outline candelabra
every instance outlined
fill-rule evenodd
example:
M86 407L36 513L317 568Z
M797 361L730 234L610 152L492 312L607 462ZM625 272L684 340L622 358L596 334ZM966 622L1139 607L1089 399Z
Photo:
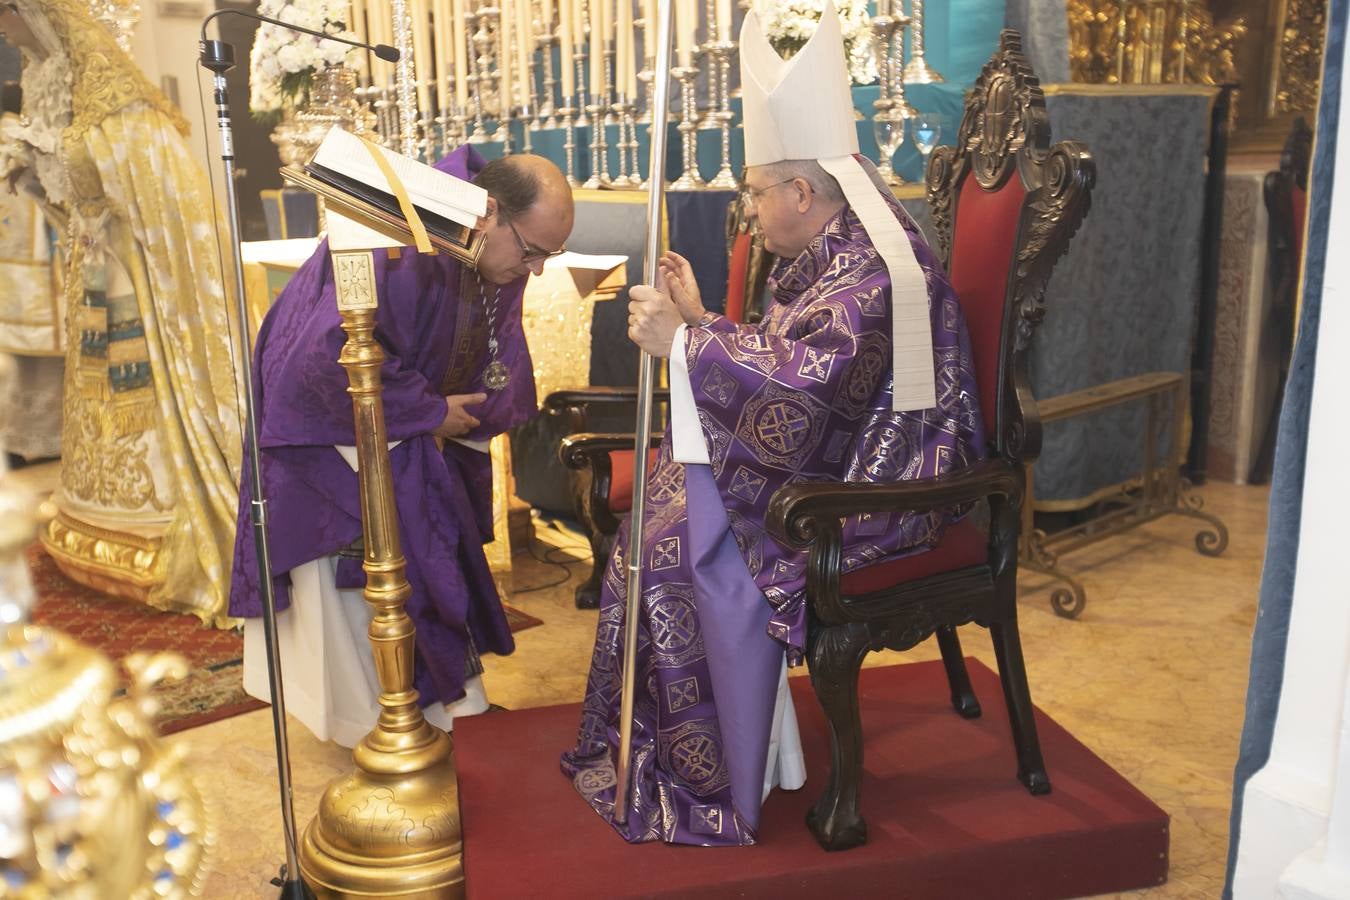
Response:
M911 57L903 72L903 83L918 84L943 83L944 79L938 72L930 67L925 58L924 40L923 11L924 0L911 0Z
M729 76L731 56L737 51L736 43L729 41L709 42L706 48L712 59L709 67L710 83L715 83L717 111L709 116L719 123L721 142L721 158L719 170L712 180L707 183L709 187L721 189L734 189L738 186L736 177L732 169L730 153L731 143L731 125L734 115L730 107Z
M696 131L697 133L695 84L699 71L697 66L679 66L671 69L671 74L680 82L682 102L682 116L678 129L681 135L683 169L680 177L669 185L667 189L673 191L697 190L706 186L697 167ZM654 122L652 128L660 127L661 123Z
M891 54L892 36L901 25L896 18L886 14L881 14L871 18L870 23L873 39L873 46L878 72L879 97L874 103L874 109L880 111L891 107L890 93L892 80L891 69Z
M557 110L557 115L562 116L562 126L564 134L565 170L566 180L570 186L575 187L580 184L575 176L575 127L574 116L577 110L572 107L566 106Z
M586 66L588 58L582 44L573 49L572 58L575 71L575 80L576 90L573 107L577 112L575 126L579 128L587 127L590 123L586 112L589 107L589 101L586 76L587 72Z
M594 103L586 107L591 122L592 139L590 144L591 154L591 175L582 187L592 189L611 185L611 179L608 168L608 149L605 120L605 110L600 104Z

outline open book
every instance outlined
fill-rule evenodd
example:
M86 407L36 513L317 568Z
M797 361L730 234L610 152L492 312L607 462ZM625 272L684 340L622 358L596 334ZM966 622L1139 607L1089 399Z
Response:
M405 218L387 178L371 153L371 147L355 136L334 125L302 172L288 167L281 170L284 180L318 194L332 210L385 233L406 231ZM472 228L486 212L487 191L411 158L380 147L375 147L403 186L424 225L432 246L473 263L481 250L482 236Z

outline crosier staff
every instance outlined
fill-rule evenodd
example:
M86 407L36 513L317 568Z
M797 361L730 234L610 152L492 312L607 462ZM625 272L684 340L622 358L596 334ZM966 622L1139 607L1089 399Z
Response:
M617 762L613 814L615 822L623 822L631 803L631 760L635 699L637 626L641 600L641 567L648 459L655 360L645 351L640 351L633 487L627 566L627 581L620 723L620 744ZM662 202L665 182L664 171L671 62L673 0L658 0L656 57L652 82L650 147L647 207L647 230L644 267L644 284L656 284L661 245Z

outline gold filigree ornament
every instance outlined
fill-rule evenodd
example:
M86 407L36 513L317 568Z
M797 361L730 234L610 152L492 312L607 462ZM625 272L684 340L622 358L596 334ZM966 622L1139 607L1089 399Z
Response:
M130 898L179 897L199 893L213 837L201 794L185 763L186 746L162 743L152 724L158 704L148 691L161 680L186 676L187 662L173 654L134 654L125 661L132 682L122 697L112 661L57 631L24 622L33 595L22 556L35 528L31 511L17 502L14 493L0 489L0 633L0 894L10 897Z

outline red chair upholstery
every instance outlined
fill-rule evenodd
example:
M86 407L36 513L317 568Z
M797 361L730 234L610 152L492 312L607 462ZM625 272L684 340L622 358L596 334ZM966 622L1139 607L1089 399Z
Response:
M790 484L771 499L766 526L779 541L807 550L808 666L831 730L832 771L825 790L808 815L808 825L825 849L845 849L866 842L866 824L860 812L863 745L856 681L863 658L873 648L907 649L936 635L947 673L953 706L964 717L980 716L955 628L972 621L988 628L994 642L1017 760L1017 776L1033 795L1049 792L1051 786L1039 748L1017 623L1016 573L1026 466L1038 455L1040 424L1026 377L1026 354L1036 326L1044 314L1043 295L1050 273L1086 214L1096 169L1086 147L1073 141L1051 145L1042 91L1021 52L1018 33L1004 30L998 48L969 94L955 145L935 150L927 171L927 191L940 252L963 309L972 340L978 390L989 443L987 460L947 476L885 484ZM895 515L987 503L989 529L976 526L973 513L949 527L933 550L840 574L843 518L866 513Z

